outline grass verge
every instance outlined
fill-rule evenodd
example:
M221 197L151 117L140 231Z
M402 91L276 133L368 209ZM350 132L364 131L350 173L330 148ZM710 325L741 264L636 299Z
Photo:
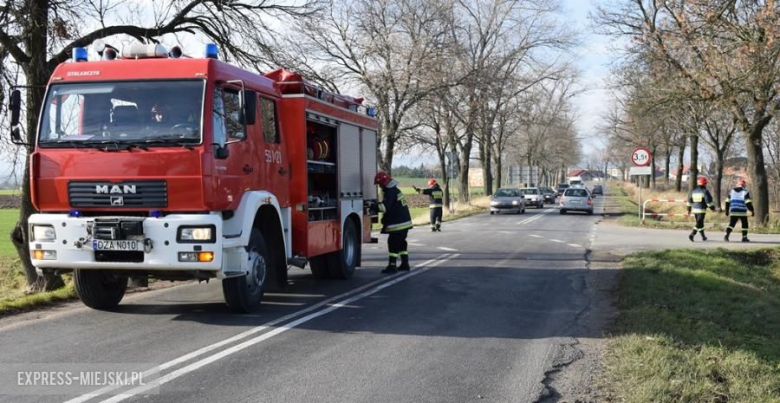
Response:
M625 260L618 292L618 306L620 313L615 330L617 335L610 340L602 384L611 401L631 403L671 402L676 403L710 402L715 403L780 403L780 249L737 251L719 249L710 251L676 250L640 253Z
M631 183L617 182L612 188L621 215L618 219L618 223L625 226L666 229L691 229L694 225L694 216L686 217L665 217L657 219L648 217L643 224L638 214L639 210L637 202L637 186ZM711 230L724 231L729 223L729 217L722 212L715 212L709 211L706 218L705 227ZM683 214L687 211L685 203L668 203L662 204L652 203L648 205L649 212L660 213ZM780 220L775 213L772 221L765 225L757 225L753 222L750 223L750 233L767 234L780 234ZM669 191L655 191L644 189L643 194L643 200L654 199L688 199L686 194Z

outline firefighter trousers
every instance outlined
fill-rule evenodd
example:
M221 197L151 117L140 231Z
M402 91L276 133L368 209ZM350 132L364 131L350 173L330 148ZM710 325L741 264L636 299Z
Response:
M730 221L729 225L726 230L727 234L730 234L734 230L737 223L739 221L741 222L742 236L747 238L749 225L747 216L730 216Z
M438 230L441 228L441 224L443 215L443 207L431 207L430 210L430 218L431 228L434 230Z
M395 265L396 261L399 256L405 261L408 261L408 256L407 243L406 239L408 234L408 230L390 232L388 236L388 241L389 261L390 265Z
M704 225L706 214L707 213L695 213L694 215L696 223L692 233L694 235L697 233L701 233L703 238L704 236Z

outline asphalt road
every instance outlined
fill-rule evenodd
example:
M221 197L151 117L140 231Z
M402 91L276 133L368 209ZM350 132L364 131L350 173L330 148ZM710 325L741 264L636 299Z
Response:
M556 209L530 210L524 215L482 215L444 224L442 233L428 233L425 227L409 232L412 272L388 276L379 273L386 263L385 243L364 246L364 265L351 281L315 281L307 270L291 269L292 287L283 294L267 294L260 312L250 315L232 315L224 304L219 281L131 295L125 299L117 312L101 312L79 307L20 322L0 321L0 401L17 402L37 401L268 402L536 402L547 393L547 372L582 356L577 339L598 337L598 331L580 322L590 305L585 278L589 271L585 258L599 217L580 214L559 215ZM108 368L144 371L145 385L119 389L91 387L73 389L25 386L17 371L93 369L103 363Z

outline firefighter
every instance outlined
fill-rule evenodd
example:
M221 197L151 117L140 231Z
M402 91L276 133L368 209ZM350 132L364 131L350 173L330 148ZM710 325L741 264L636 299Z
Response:
M690 194L688 198L687 209L688 216L693 211L696 221L696 223L692 233L688 237L691 242L693 242L697 232L700 233L703 241L707 240L704 231L704 223L707 207L714 212L715 208L712 196L706 187L707 183L707 179L703 177L699 177L697 180L697 186Z
M731 233L734 229L737 221L741 221L742 237L742 242L750 242L748 238L748 223L747 212L750 211L751 216L755 216L754 210L749 192L745 187L746 181L742 179L738 179L735 188L731 189L725 203L725 211L727 216L730 216L730 223L726 230L724 240L728 242Z
M160 124L168 121L168 117L169 112L166 105L162 103L156 103L151 110L151 118L152 122Z
M435 179L432 178L428 181L429 189L420 189L415 186L412 186L416 192L429 196L430 219L431 227L431 232L441 232L441 223L443 215L443 196L444 194L441 188Z
M390 274L400 271L410 271L406 237L407 238L408 230L413 227L410 213L404 196L398 187L398 183L392 179L390 175L384 172L380 172L375 175L374 183L382 188L383 192L383 198L382 202L378 204L378 210L383 213L382 223L383 227L381 233L388 233L388 241L389 261L388 265L381 273ZM401 262L400 266L396 267L396 263L399 256L401 257Z

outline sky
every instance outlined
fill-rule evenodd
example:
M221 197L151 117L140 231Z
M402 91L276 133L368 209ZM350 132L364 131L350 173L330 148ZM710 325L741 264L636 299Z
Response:
M581 86L586 90L574 99L574 105L577 111L577 126L579 134L582 140L583 154L587 154L597 149L603 149L606 145L606 138L597 130L601 123L601 117L607 113L611 104L610 94L605 85L605 79L609 76L610 62L616 57L609 45L615 39L594 33L589 20L589 13L594 12L599 0L561 0L562 8L561 12L566 21L567 25L578 33L581 45L573 50L575 65L581 72ZM418 166L421 162L425 164L433 164L436 160L434 156L429 157L417 155L401 154L394 159L394 165L411 165Z

